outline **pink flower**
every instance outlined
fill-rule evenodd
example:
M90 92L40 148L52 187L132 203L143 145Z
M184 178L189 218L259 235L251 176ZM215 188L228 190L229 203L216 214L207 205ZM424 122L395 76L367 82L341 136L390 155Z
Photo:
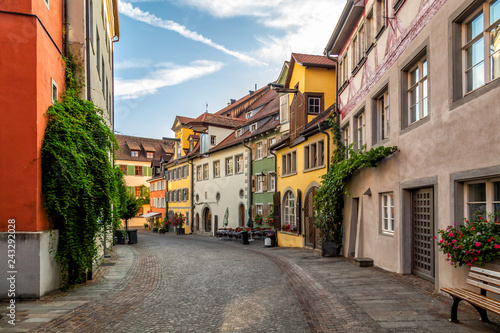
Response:
M454 237L454 233L451 232L447 235L450 237Z
M456 243L457 241L458 240L454 239L453 238L452 243Z
M480 250L476 252L478 253L479 255L481 251Z
M438 237L436 236L432 237L435 239Z
M476 229L473 227L471 227L471 231L474 231Z
M472 263L470 262L468 262L467 265L472 266Z
M444 244L444 240L442 239L438 242L442 244L443 242Z
M469 251L466 251L466 254L469 254Z
M477 247L478 247L482 244L480 242L476 242L475 245Z
M459 249L462 249L462 247L463 246L459 245Z
M500 244L495 244L494 247L496 249L500 249Z

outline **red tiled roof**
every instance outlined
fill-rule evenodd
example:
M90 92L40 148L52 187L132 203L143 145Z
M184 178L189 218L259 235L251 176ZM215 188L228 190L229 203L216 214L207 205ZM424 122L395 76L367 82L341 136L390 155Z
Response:
M190 121L194 120L193 118L181 116L178 116L176 117L179 122L183 125L189 122Z
M310 55L306 54L292 53L292 58L299 64L303 66L315 66L322 67L331 68L335 67L335 62L329 59L325 56L323 55Z
M253 93L252 95L248 94L245 96L239 99L235 102L231 104L216 112L215 115L221 115L230 110L246 102L253 97L261 93L266 89L269 87L265 86L264 86Z
M151 161L152 159L147 157L146 151L153 152L154 159L160 159L162 155L169 155L174 153L175 139L167 139L169 138L160 139L146 138L115 134L115 136L119 145L115 153L116 160L143 161ZM130 149L139 151L139 157L131 157Z
M212 125L217 125L225 127L234 128L239 126L245 122L240 119L236 119L208 113L204 113L187 124L189 125L201 124Z
M254 120L259 119L275 111L275 107L279 109L279 93L274 90L269 90L260 98L252 104L252 108L246 111L250 111L253 109L260 107L263 105L265 106L249 119L246 119L246 113L243 113L238 119L245 120L246 123L256 121Z

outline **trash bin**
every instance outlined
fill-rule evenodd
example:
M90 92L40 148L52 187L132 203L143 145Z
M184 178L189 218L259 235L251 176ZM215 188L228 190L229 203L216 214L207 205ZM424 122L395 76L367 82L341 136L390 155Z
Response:
M241 239L241 243L244 245L249 245L249 243L248 232L246 231L242 231L241 233L240 231Z
M136 244L138 242L137 231L139 230L135 229L129 229L128 232L129 240L128 244Z
M117 244L125 244L125 235L124 230L116 230L115 232L115 236L117 240Z

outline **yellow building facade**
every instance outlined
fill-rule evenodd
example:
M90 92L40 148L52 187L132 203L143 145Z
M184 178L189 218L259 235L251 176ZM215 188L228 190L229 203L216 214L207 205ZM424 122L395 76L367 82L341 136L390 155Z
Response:
M315 194L321 183L321 176L327 173L332 155L335 148L330 127L327 120L333 112L335 101L335 66L334 62L323 56L292 54L289 68L284 86L281 90L289 93L288 111L290 123L288 135L284 135L284 139L276 144L271 148L276 157L277 192L274 198L275 217L280 219L282 228L278 232L278 245L285 247L303 247L316 248L320 246L318 239L321 235L313 225L313 207Z

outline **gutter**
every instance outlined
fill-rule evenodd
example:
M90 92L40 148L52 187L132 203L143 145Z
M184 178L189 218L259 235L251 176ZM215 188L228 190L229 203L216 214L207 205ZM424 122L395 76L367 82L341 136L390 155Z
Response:
M331 50L327 50L325 47L324 53L327 57L328 59L333 61L336 63L335 84L335 106L334 110L336 117L336 122L338 129L339 131L340 129L340 115L338 106L339 102L339 98L338 79L338 56L336 57L332 57L331 53L330 55Z
M249 177L248 175L249 187L250 191L248 192L251 192L251 179L253 171L252 153L252 149L245 144L245 140L243 140L243 146L249 150L250 161L249 166ZM250 196L249 194L249 206L250 208L253 202L253 194L252 192Z
M326 164L327 172L328 174L330 162L330 138L329 134L325 131L321 129L321 123L322 122L318 123L318 128L319 132L320 132L326 135L327 139L327 158L325 162Z
M91 75L90 68L90 23L89 25L90 17L90 0L86 0L86 18L85 22L87 23L86 26L86 74L87 100L91 102L91 83L90 79Z

